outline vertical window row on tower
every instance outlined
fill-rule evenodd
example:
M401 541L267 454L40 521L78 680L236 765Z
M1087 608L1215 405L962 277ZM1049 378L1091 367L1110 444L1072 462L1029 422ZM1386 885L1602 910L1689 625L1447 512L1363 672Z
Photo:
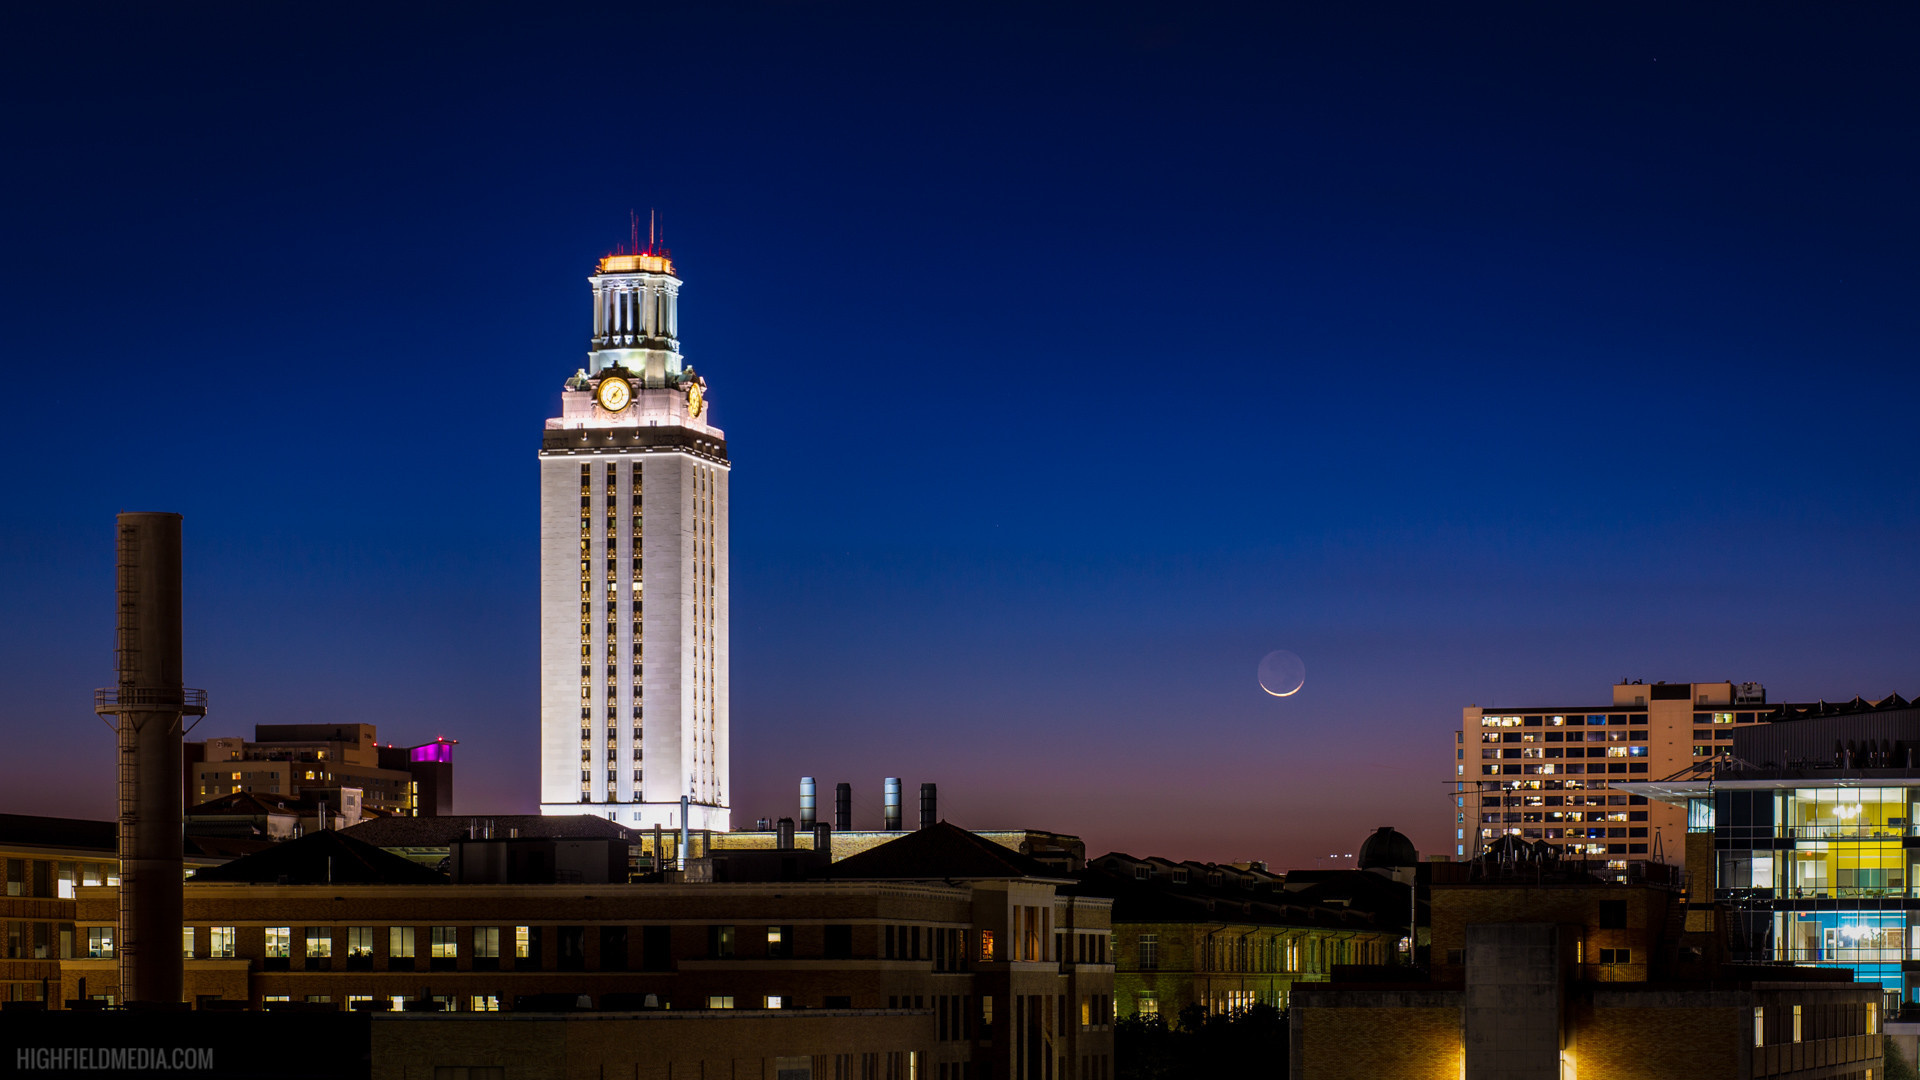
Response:
M592 727L592 571L591 466L583 463L580 467L580 673L581 710L580 722L581 779L580 800L583 804L591 799Z
M618 644L619 533L617 512L619 491L616 462L607 462L605 466L604 516L604 546L606 604L604 698L606 736L603 745L605 776L604 798L610 802L617 797L616 755L618 746L617 715L619 697Z
M631 724L630 763L632 774L632 802L643 802L643 658L644 646L643 623L644 582L643 567L643 467L636 457L631 466L630 493L630 610L631 632L630 642L631 688L630 720Z
M716 470L696 463L693 472L694 488L692 498L693 536L693 573L694 672L694 781L702 800L717 805L723 798L717 787L716 734L714 695L714 620L715 596L714 571L715 501L714 497Z

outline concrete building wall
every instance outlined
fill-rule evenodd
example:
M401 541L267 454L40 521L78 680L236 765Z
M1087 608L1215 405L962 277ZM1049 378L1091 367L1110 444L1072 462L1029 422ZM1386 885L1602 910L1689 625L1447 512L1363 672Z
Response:
M1577 1075L1659 1080L1729 1075L1736 1076L1766 1075L1753 1072L1751 1039L1742 1040L1740 1009L1697 1005L1684 997L1669 1002L1651 1001L1628 1003L1602 1008L1585 1005L1575 1019L1576 1036L1568 1050Z
M1466 1074L1478 1080L1561 1080L1564 982L1559 927L1546 923L1506 924L1469 925L1465 931L1466 973L1461 1008L1462 1039Z
M1462 978L1468 928L1477 923L1546 923L1564 926L1563 943L1579 979L1600 982L1645 982L1672 905L1678 902L1673 893L1654 887L1625 887L1596 883L1590 886L1467 885L1436 887L1433 891L1433 977L1443 981ZM1622 926L1605 926L1601 903L1619 904ZM1604 955L1625 949L1631 955L1627 962L1602 963Z
M659 1080L704 1077L737 1080L830 1080L838 1075L929 1079L942 1055L932 1016L926 1012L826 1010L689 1014L661 1013L582 1015L463 1016L386 1014L375 1016L372 1028L373 1080L409 1080L446 1074L435 1070L501 1069L514 1080L603 1080L608 1077Z
M541 773L540 800L543 810L580 801L578 738L581 707L593 705L591 700L584 702L578 696L580 657L578 625L582 620L578 562L581 553L579 519L579 461L568 457L540 458L540 587Z
M1332 992L1317 989L1302 1001L1309 1006L1290 1011L1290 1080L1378 1080L1387 1076L1407 1080L1463 1080L1460 992L1444 990L1384 990Z

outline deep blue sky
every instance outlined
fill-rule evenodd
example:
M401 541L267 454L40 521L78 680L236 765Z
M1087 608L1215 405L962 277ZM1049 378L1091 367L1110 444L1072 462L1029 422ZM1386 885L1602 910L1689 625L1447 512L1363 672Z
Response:
M129 8L18 5L0 24L1 349L0 671L6 684L0 811L108 815L112 743L87 703L111 672L111 515L124 508L186 514L189 681L214 695L204 734L275 721L370 720L395 741L459 737L459 810L527 812L535 800L537 437L586 346L591 263L625 237L628 211L657 207L684 279L682 329L733 451L733 741L736 820L791 812L796 777L854 781L862 817L876 817L881 776L937 781L958 823L1077 831L1093 849L1307 865L1391 821L1427 851L1451 850L1444 782L1461 705L1596 702L1618 678L1762 680L1776 700L1917 692L1915 353L1920 20L1910 4L1260 6L775 4L540 11L530 7L213 3ZM1282 702L1259 692L1256 662L1283 646L1306 658L1306 689Z

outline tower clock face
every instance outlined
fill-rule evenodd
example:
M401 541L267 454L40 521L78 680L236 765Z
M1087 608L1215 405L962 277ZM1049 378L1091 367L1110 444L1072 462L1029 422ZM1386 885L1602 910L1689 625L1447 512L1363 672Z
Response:
M620 377L614 376L603 379L599 384L597 391L597 400L601 407L611 412L620 412L630 403L632 397L630 384Z
M704 392L698 384L692 384L687 391L687 402L690 415L696 417L700 416L704 408Z

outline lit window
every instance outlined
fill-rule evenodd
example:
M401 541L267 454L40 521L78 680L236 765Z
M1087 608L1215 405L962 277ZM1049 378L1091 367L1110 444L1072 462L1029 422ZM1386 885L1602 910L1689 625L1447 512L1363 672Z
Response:
M734 998L730 995L710 995L707 1000L709 1009L734 1009Z
M1802 1042L1803 1030L1803 1007L1795 1004L1792 1008L1792 1042L1797 1043Z
M264 931L265 937L265 956L269 958L285 958L291 956L291 927L265 927Z
M191 958L195 957L195 931L193 927L187 925L183 930L183 958Z
M1756 1048L1765 1047L1765 1022L1764 1017L1765 1011L1764 1007L1754 1007L1753 1012L1753 1044Z
M88 957L96 959L114 957L113 937L114 927L88 927Z
M474 957L495 958L499 957L499 927L475 927L473 933L473 953Z
M470 997L469 1011L476 1012L499 1012L499 998L494 995L475 995Z
M233 957L235 950L235 928L230 926L216 926L210 928L210 957Z
M352 958L371 958L374 953L374 938L375 928L370 926L354 926L347 929L348 939L347 955Z
M305 930L306 952L307 957L331 957L332 927L310 927Z
M390 926L390 946L389 955L393 958L411 958L415 956L415 928L411 926Z
M1159 1005L1156 992L1139 992L1136 996L1136 1014L1141 1018L1157 1018L1159 1014Z
M779 1009L783 1007L783 997L778 995L767 995L764 1000L764 1007L768 1009Z

